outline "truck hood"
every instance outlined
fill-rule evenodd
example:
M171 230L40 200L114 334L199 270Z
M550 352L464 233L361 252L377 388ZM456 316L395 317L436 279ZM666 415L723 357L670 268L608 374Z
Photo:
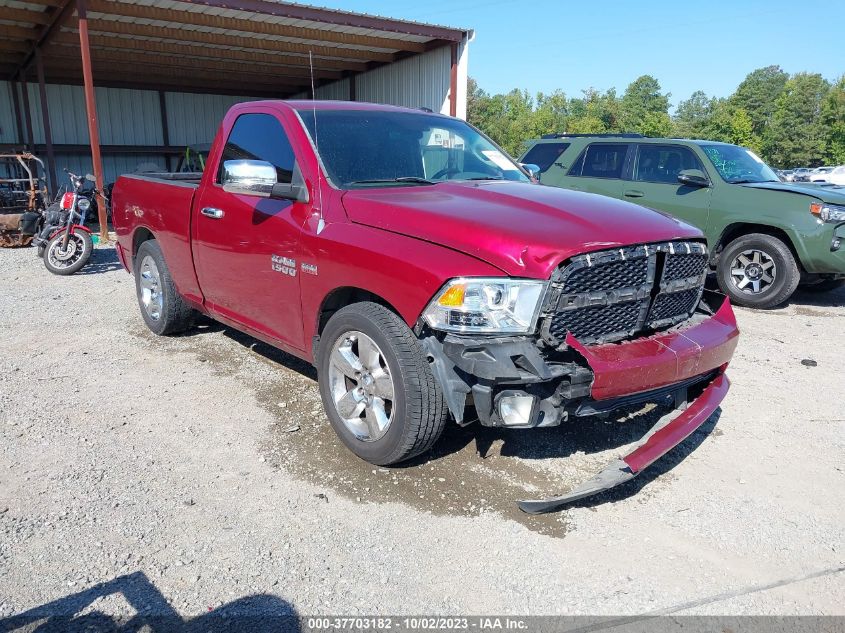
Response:
M762 189L775 191L779 191L810 196L832 204L845 204L845 187L834 185L818 185L806 183L765 182L761 183L745 183L739 185L747 188Z
M525 183L484 181L480 182L446 182L432 185L350 190L341 199L351 221L434 243L465 253L499 268L508 275L546 279L559 263L577 254L641 243L703 237L698 229L666 215L629 203L602 196Z

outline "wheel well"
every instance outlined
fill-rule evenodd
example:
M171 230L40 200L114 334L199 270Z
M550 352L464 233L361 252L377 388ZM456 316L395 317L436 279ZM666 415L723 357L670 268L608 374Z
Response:
M132 256L132 262L130 262L130 267L134 266L134 260L138 250L143 242L155 239L153 233L146 228L142 227L136 230L133 237Z
M347 306L352 304L366 301L376 303L383 306L398 315L398 311L387 301L383 298L369 291L355 287L340 287L329 293L324 299L321 305L318 315L317 330L317 334L321 335L328 321L335 312Z
M779 228L766 225L749 223L736 223L730 225L725 229L717 242L711 252L711 264L715 265L717 263L722 250L731 242L740 236L755 233L760 233L769 235L777 238L786 244L792 253L799 268L803 269L799 256L790 237L786 232Z

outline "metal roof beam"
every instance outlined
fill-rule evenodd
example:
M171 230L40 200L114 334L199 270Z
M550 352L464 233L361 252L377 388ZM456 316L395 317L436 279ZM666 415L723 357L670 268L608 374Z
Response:
M221 72L279 78L289 77L310 78L309 69L302 67L288 67L254 63L250 64L201 58L190 58L144 52L116 51L92 48L92 58L97 64L104 63L124 62L130 64L152 65L156 66ZM52 46L46 49L44 57L48 67L55 64L60 65L68 60L67 52L69 47ZM341 79L343 74L339 71L321 71L315 71L315 76L325 79Z
M39 29L33 29L34 37L24 39L33 39L34 41L23 62L20 63L16 71L17 72L24 70L31 64L39 47L46 43L53 34L73 12L74 5L71 0L60 0L61 4L57 5L48 15L50 20Z
M242 35L228 35L185 29L169 28L98 19L89 19L89 27L92 32L92 40L96 41L96 32L100 32L181 41L230 46L247 49L308 54L309 50L314 56L371 61L393 61L395 54L355 49L305 44L251 37Z
M50 21L50 16L47 12L24 9L19 9L8 7L3 7L0 16L4 20L30 23L38 25L47 25Z
M162 74L171 75L175 78L219 78L222 82L237 81L240 77L240 83L272 84L287 84L297 86L305 85L310 83L308 76L277 75L272 73L262 73L254 69L250 71L225 69L205 66L201 67L179 64L170 64L145 61L140 67L136 59L136 73ZM76 70L82 68L78 60L54 57L45 59L45 65L51 69L69 69ZM116 73L120 74L121 70L125 71L126 66L118 60L113 61L99 60L95 59L97 73Z
M291 4L261 0L185 0L186 2L219 8L240 10L263 14L351 27L398 33L461 42L465 33L462 30L379 17L345 12L296 4Z
M293 26L254 20L234 18L185 10L102 0L90 0L88 6L89 12L182 24L210 28L216 28L262 34L288 37L319 42L329 42L348 45L355 45L392 50L404 50L417 53L425 51L425 43L404 41L397 39Z
M140 53L152 53L179 56L195 56L220 61L235 61L271 63L275 65L308 68L309 61L307 56L282 55L265 52L248 51L228 49L201 44L184 44L137 39L131 39L112 34L99 34L92 43L92 50L111 50L108 47L125 51L136 51ZM367 67L365 63L351 61L317 58L314 60L317 77L320 71L345 70L363 72ZM51 41L52 43L79 47L78 37L71 33L57 33Z
M221 95L230 95L248 97L282 98L305 90L307 86L296 86L278 85L278 89L274 89L274 85L238 84L228 82L225 87L220 87L220 81L198 80L168 76L143 75L135 77L130 81L117 79L105 80L98 80L97 86L143 90ZM79 73L64 71L60 73L54 72L47 74L47 82L54 84L82 85L81 68Z

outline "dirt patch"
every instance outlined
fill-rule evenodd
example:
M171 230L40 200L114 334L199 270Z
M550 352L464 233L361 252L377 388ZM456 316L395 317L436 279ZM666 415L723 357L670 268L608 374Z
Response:
M624 452L624 447L641 438L666 410L652 406L621 412L608 419L580 418L555 428L522 430L489 429L475 423L463 428L451 423L432 451L413 460L388 468L373 466L350 453L337 438L324 413L317 385L315 369L309 364L239 332L203 319L198 328L184 336L166 339L153 337L140 325L132 333L151 345L166 346L173 352L191 352L199 362L208 363L217 374L237 377L275 419L263 445L263 459L269 464L326 489L325 500L337 494L360 503L403 503L434 515L475 517L490 513L515 521L535 532L553 536L564 536L569 527L567 511L538 516L525 514L516 506L516 500L544 498L563 494L600 471L611 460ZM590 500L589 505L625 497L643 487L634 483ZM681 446L674 461L678 461L691 451ZM640 493L644 501L649 495Z

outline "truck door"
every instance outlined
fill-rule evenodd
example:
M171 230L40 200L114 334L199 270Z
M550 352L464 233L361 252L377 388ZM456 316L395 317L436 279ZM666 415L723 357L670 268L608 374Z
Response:
M623 172L627 163L630 143L614 143L598 142L589 144L582 152L569 169L565 176L560 176L554 181L544 181L545 184L553 184L565 188L599 194L617 198L621 198Z
M705 170L691 149L685 146L676 144L639 144L631 173L632 179L624 182L623 193L624 199L647 207L662 211L696 226L706 233L712 188L683 185L677 179L679 171L690 169Z
M234 122L219 159L206 164L206 169L214 169L213 179L205 177L194 210L194 256L197 275L209 310L212 314L232 320L300 349L304 349L298 269L301 227L310 209L310 204L228 192L223 189L224 164L228 161L246 160L265 161L275 168L277 182L290 183L299 173L293 148L278 114L274 110L242 113Z

